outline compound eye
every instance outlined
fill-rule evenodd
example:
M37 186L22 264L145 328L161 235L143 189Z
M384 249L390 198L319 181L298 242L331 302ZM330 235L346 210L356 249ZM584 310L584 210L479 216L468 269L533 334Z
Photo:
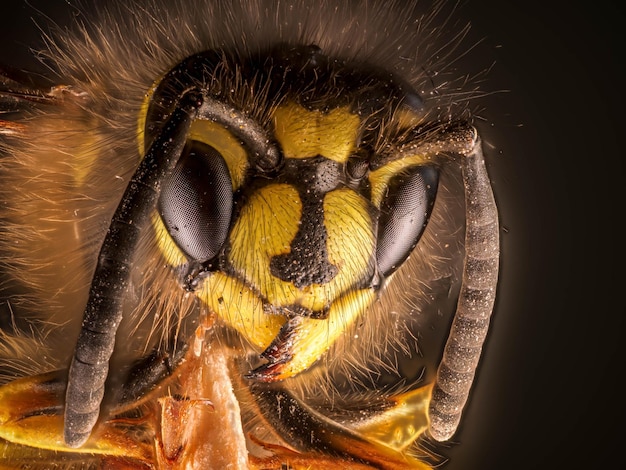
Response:
M394 272L407 258L416 245L424 230L433 207L438 183L438 173L435 168L424 166L414 166L391 178L386 195L382 202L379 223L376 256L379 272L387 276Z
M189 259L200 261L209 261L218 254L227 237L232 215L233 201L232 183L228 167L223 157L215 148L198 141L191 141L185 148L173 172L163 184L158 205L158 210L170 236Z

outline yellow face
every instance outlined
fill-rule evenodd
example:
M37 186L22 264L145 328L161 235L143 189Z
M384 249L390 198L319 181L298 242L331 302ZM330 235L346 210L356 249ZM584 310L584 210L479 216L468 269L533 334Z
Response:
M288 362L258 378L269 381L279 380L298 374L316 362L356 318L363 313L375 298L380 285L376 261L378 218L384 194L392 177L409 167L425 163L424 155L412 155L401 164L392 162L367 175L360 175L367 186L351 183L346 175L349 159L357 154L364 121L346 106L325 110L307 109L291 100L271 110L271 130L283 158L280 168L269 178L249 178L250 167L245 148L219 123L197 119L191 126L189 138L214 148L224 159L232 185L237 211L231 223L220 257L220 268L206 272L195 293L207 306L261 352L272 346L288 319L299 318L296 341L285 354L291 356ZM162 218L156 212L152 219L161 250L173 267L183 266L189 260L169 235Z
M284 181L263 186L249 196L231 232L229 257L236 275L257 290L267 303L269 313L301 308L315 316L323 316L333 302L367 271L374 248L373 222L368 214L369 202L356 192L339 185L339 163L344 165L356 145L356 139L359 129L359 119L346 110L338 109L324 115L320 112L308 111L297 105L277 107L273 117L276 138L285 158L284 168L292 173ZM324 183L323 178L332 180Z

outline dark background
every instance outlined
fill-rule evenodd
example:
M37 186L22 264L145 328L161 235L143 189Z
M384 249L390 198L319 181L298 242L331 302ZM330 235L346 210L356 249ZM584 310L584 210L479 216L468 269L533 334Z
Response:
M625 370L622 338L626 311L623 303L624 275L623 188L626 129L624 125L624 48L620 44L626 18L614 2L509 2L479 0L463 2L457 13L459 20L472 20L470 39L483 39L467 58L467 67L494 65L482 86L483 90L497 92L481 99L480 125L503 225L501 282L493 324L475 388L460 431L450 449L442 449L452 459L446 470L622 468L619 463L624 443L625 397L620 381ZM30 19L34 11L20 0L13 0L0 5L0 63L28 64L28 48L40 34ZM64 0L30 1L60 24L67 22L72 13Z

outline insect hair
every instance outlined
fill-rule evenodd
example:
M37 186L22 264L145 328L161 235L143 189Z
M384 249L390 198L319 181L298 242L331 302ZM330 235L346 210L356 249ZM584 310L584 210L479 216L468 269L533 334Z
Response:
M147 94L161 76L184 58L208 49L219 49L246 57L278 43L319 46L327 56L349 61L370 63L395 73L426 98L428 103L424 121L447 123L452 117L470 117L468 102L477 91L453 70L456 59L463 55L468 26L453 23L450 7L443 2L359 1L321 0L267 1L237 0L230 2L205 0L161 2L156 0L121 2L108 0L94 11L78 1L70 4L76 13L76 21L67 27L43 26L45 46L37 55L49 70L50 80L64 87L54 89L48 103L23 110L18 120L27 131L0 139L0 200L6 201L0 210L0 291L4 316L12 306L13 327L0 339L0 369L10 376L25 375L66 366L72 348L66 338L76 337L99 247L116 204L138 162L137 117ZM304 374L299 381L303 394L338 398L339 382L356 393L387 376L403 377L402 360L420 355L422 338L413 333L442 288L452 302L459 274L454 268L462 257L462 193L457 166L444 172L442 188L426 233L408 262L395 276L397 280L364 317L310 374L333 379L319 382ZM187 320L198 312L197 302L180 286L153 243L146 238L139 247L121 333L134 339L121 347L120 355L141 356L152 347L183 339ZM267 119L272 104L263 93L253 95L236 71L218 68L212 77L213 85L232 88L231 99L256 120ZM382 149L397 131L382 124L376 144ZM33 360L18 366L13 361L18 353ZM419 367L408 380L421 380Z

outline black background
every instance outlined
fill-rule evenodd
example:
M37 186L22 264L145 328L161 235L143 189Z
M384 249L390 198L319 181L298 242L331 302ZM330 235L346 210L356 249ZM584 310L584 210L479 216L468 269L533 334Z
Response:
M506 2L492 0L463 2L457 13L459 20L472 20L471 38L483 40L467 59L469 67L493 65L482 90L497 92L482 98L479 125L487 146L488 160L503 225L501 282L494 320L477 382L459 434L444 453L452 458L446 470L622 468L620 461L624 443L625 399L620 380L624 374L622 336L626 311L623 301L624 277L623 187L626 134L624 123L624 48L620 44L626 17L619 11L617 2ZM36 16L25 2L13 0L0 5L0 63L28 64L29 48L40 34L29 17ZM63 0L30 1L60 24L67 23L72 11Z

